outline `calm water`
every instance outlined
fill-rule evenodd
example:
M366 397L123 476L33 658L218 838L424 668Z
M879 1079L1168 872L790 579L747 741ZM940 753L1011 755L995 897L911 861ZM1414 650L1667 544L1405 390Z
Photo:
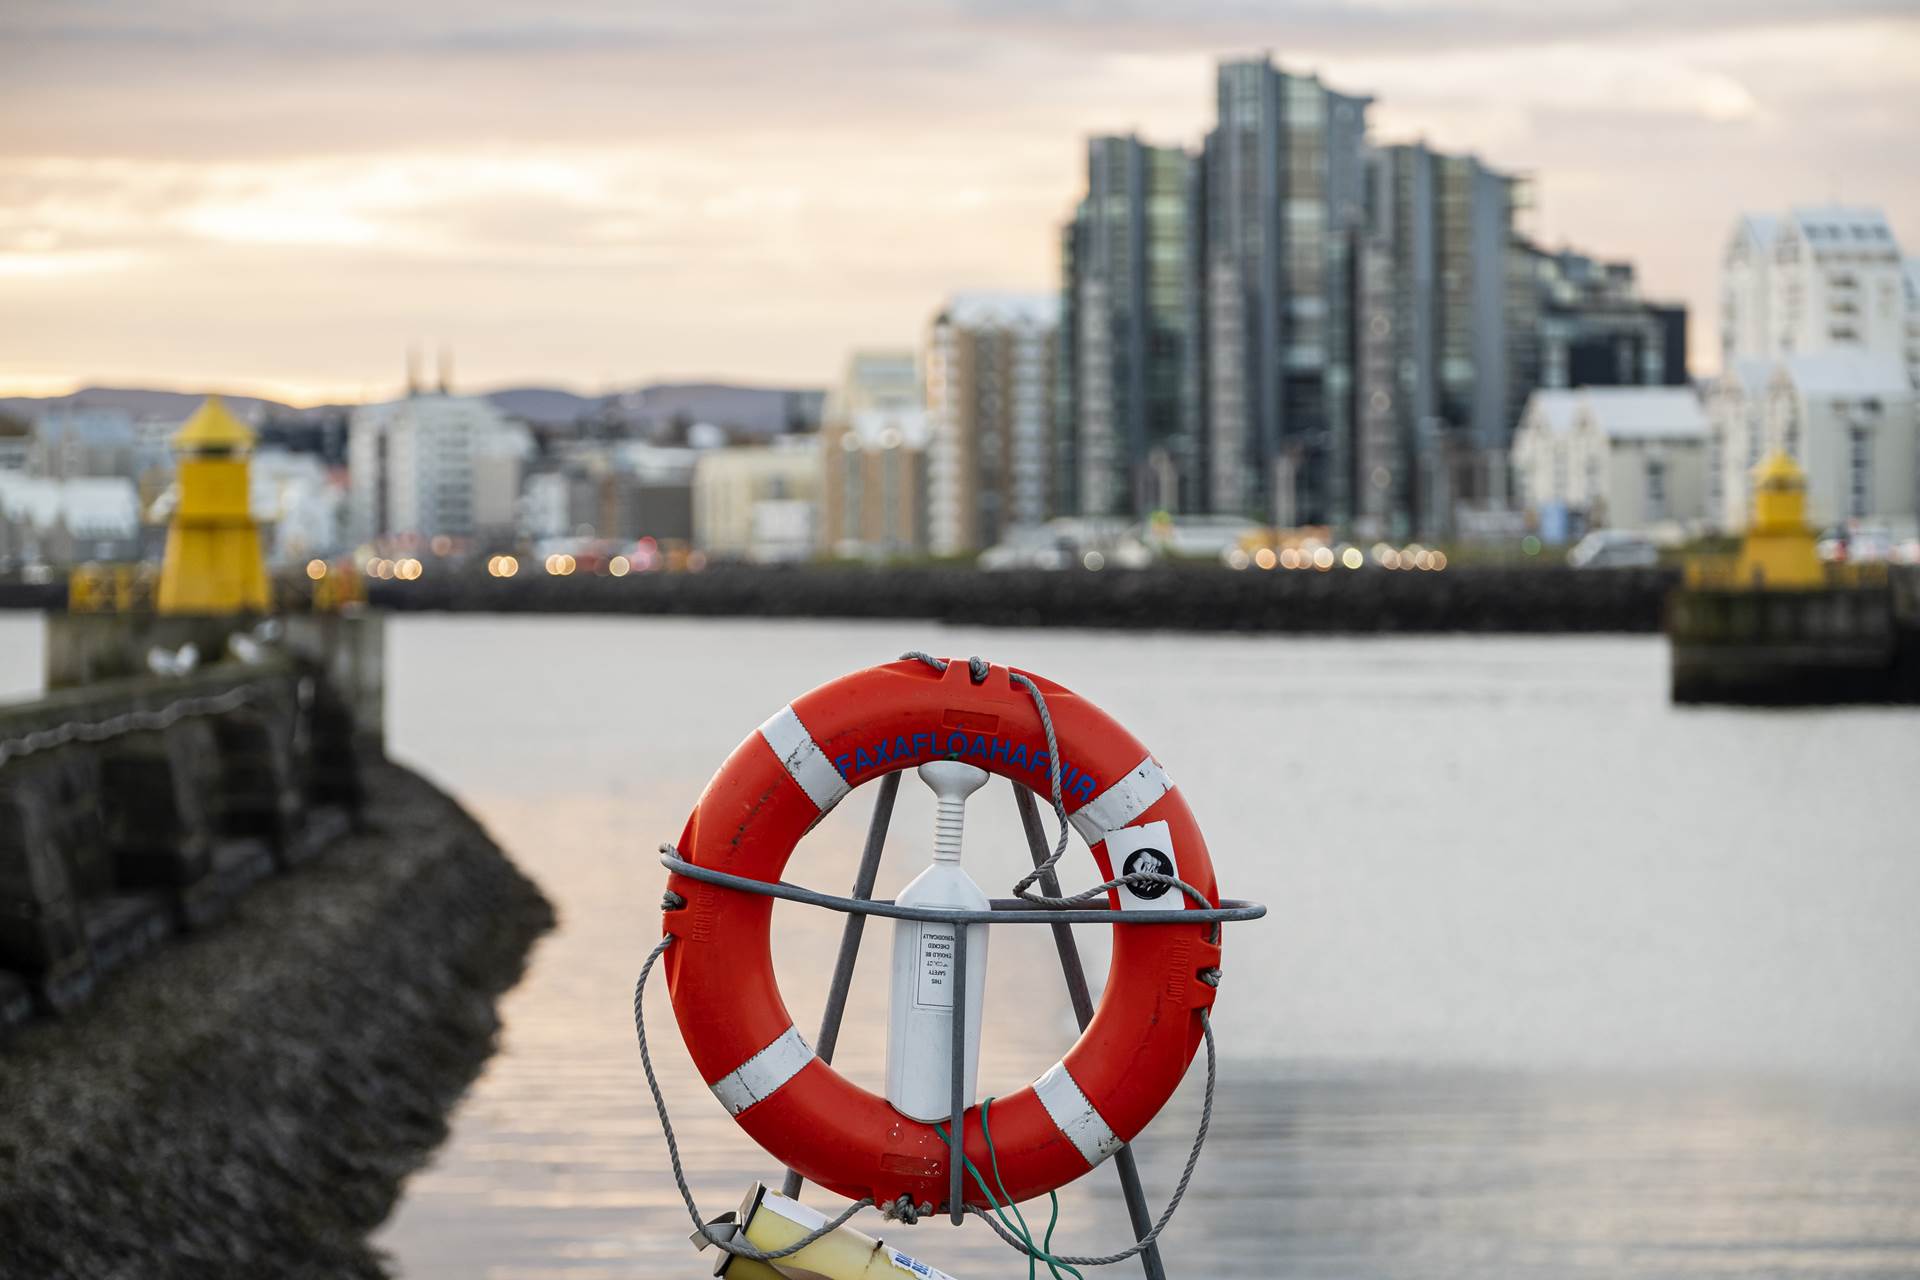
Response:
M1227 891L1271 904L1267 921L1230 930L1217 1023L1227 1055L1219 1127L1167 1248L1175 1276L1920 1276L1920 717L1908 712L1753 713L1670 709L1664 698L1664 645L1651 639L1341 641L942 630L906 625L687 621L403 619L392 628L392 749L459 792L557 900L563 921L505 1004L505 1042L381 1238L407 1277L697 1276L632 1042L628 1009L633 971L658 934L656 843L673 835L717 762L775 707L821 680L912 647L988 655L1050 674L1103 703L1154 748L1201 815ZM993 942L991 1024L981 1078L1006 1092L1054 1061L1073 1034L1063 992L1022 976L1051 971L1046 935L1001 929ZM715 1213L774 1170L702 1089L679 1045L661 989L651 1011L697 1191ZM839 919L782 906L777 956L788 1001L809 1032L817 1018ZM1025 1270L973 1223L895 1230L897 1243L968 1279ZM868 946L839 1061L872 1088L881 1081L886 949ZM857 794L808 840L790 874L833 889L850 883L868 805ZM1010 802L974 803L969 859L983 884L1010 884L1025 858ZM1066 1239L1104 1250L1124 1224L1111 1176L1102 1170L1064 1195ZM1156 1203L1176 1176L1198 1106L1189 1087L1139 1145ZM909 779L881 889L891 892L918 870L932 808Z
M1268 920L1230 928L1217 1023L1225 1053L1217 1127L1167 1249L1179 1277L1920 1277L1920 715L1904 711L1762 713L1671 709L1664 700L1664 644L1651 639L1312 640L969 631L907 625L712 621L400 619L390 628L391 749L458 793L556 900L563 920L504 1004L504 1044L458 1111L450 1139L379 1236L405 1277L690 1276L710 1270L693 1254L631 1038L630 982L658 933L656 843L673 835L718 761L775 707L821 680L912 647L987 655L1047 673L1104 704L1154 749L1201 816L1226 892L1269 902ZM1068 1013L1043 931L1000 929L993 944L983 1086L1009 1092L1052 1062L1073 1037ZM750 1179L778 1174L697 1082L660 986L649 1013L696 1190L710 1214L734 1206ZM817 1019L839 918L781 906L775 952L788 1002L809 1034ZM1025 1273L1011 1252L972 1224L893 1229L889 1239L968 1280ZM872 1088L880 1083L886 972L883 931L870 936L838 1062ZM1012 882L1026 856L1005 790L989 789L971 806L969 866L990 889ZM868 806L856 793L804 845L789 874L838 891L850 882ZM1062 1194L1068 1248L1104 1251L1125 1228L1111 1174L1101 1170ZM1155 1204L1171 1189L1198 1109L1194 1079L1138 1145ZM880 888L890 894L918 870L932 816L923 786L907 780ZM1091 883L1090 861L1076 842L1071 882ZM17 660L27 645L11 627L0 638ZM1082 936L1097 973L1105 939Z

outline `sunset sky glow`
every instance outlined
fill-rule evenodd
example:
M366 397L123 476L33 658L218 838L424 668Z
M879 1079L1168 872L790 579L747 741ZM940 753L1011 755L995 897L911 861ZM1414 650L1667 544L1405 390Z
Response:
M593 391L678 375L825 385L852 346L915 344L937 300L957 288L1053 289L1059 229L1084 179L1083 138L1116 130L1196 144L1212 113L1214 60L1269 49L1282 65L1373 96L1376 139L1419 138L1535 177L1534 234L1638 262L1647 291L1691 305L1696 372L1715 368L1718 253L1736 211L1835 201L1883 206L1909 254L1920 254L1920 168L1911 157L1920 100L1920 11L1907 3L1641 3L1378 0L1371 4L903 3L634 5L609 0L341 2L307 6L23 0L0 11L0 393L48 394L91 383L247 390L304 402L391 394L409 343L453 348L462 380L476 386L539 382Z

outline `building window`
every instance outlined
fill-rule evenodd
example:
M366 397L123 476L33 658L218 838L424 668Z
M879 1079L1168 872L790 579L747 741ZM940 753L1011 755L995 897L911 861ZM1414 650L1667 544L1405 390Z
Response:
M1646 464L1646 514L1650 521L1665 520L1667 507L1666 488L1666 468L1664 460L1659 458L1649 458Z
M1871 488L1871 460L1872 437L1869 429L1855 426L1850 433L1849 476L1849 515L1857 520L1869 515Z
M1717 523L1724 498L1725 484L1725 463L1724 452L1726 445L1720 433L1716 431L1709 437L1707 458L1710 518Z

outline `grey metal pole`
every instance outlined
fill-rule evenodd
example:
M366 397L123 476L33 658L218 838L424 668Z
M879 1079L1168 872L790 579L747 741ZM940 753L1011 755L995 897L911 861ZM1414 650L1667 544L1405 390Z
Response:
M1083 964L1069 923L1050 924L1078 1025L1083 1031L1094 1015ZM1130 1145L1124 1145L1115 1153L1114 1162L1136 1240L1145 1236L1152 1226L1152 1219ZM1022 784L1010 781L1034 864L1039 867L1051 853L1033 796ZM1166 1271L1156 1242L1141 1252L1141 1261L1148 1280L1166 1280ZM1041 872L1038 884L1045 895L1058 898L1061 892L1057 877L1051 869Z
M950 1221L959 1226L964 1220L963 1184L964 1154L963 1143L964 1119L967 1103L964 1092L967 998L967 937L971 926L955 924L954 929L953 1011L951 1040L950 1175Z
M866 916L851 912L846 920L818 1037L815 1042L815 1052L822 1062L831 1063L862 939ZM886 775L881 781L852 895L861 900L871 899L902 774L897 770ZM790 1199L798 1196L804 1179L790 1168L786 1173L782 1193Z

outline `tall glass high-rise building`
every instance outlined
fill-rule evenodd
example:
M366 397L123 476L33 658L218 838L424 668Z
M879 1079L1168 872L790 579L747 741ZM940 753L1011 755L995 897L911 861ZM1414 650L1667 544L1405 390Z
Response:
M1205 225L1203 230L1209 505L1222 513L1244 513L1286 524L1347 522L1352 514L1352 452L1356 380L1353 299L1364 198L1364 151L1368 97L1335 93L1313 76L1290 75L1264 58L1223 63L1218 70L1218 119L1203 152Z
M1183 148L1152 146L1130 135L1092 138L1088 145L1087 191L1062 239L1063 280L1059 399L1061 443L1056 452L1062 508L1086 515L1145 515L1155 510L1196 511L1207 509L1195 359L1191 204L1195 170L1194 158Z
M1354 475L1356 527L1373 536L1450 536L1460 507L1491 509L1505 505L1508 444L1519 403L1512 396L1515 341L1528 322L1515 308L1514 219L1526 188L1516 178L1490 169L1473 156L1439 153L1420 143L1379 147L1369 155L1368 221L1361 265L1359 345L1361 376Z

